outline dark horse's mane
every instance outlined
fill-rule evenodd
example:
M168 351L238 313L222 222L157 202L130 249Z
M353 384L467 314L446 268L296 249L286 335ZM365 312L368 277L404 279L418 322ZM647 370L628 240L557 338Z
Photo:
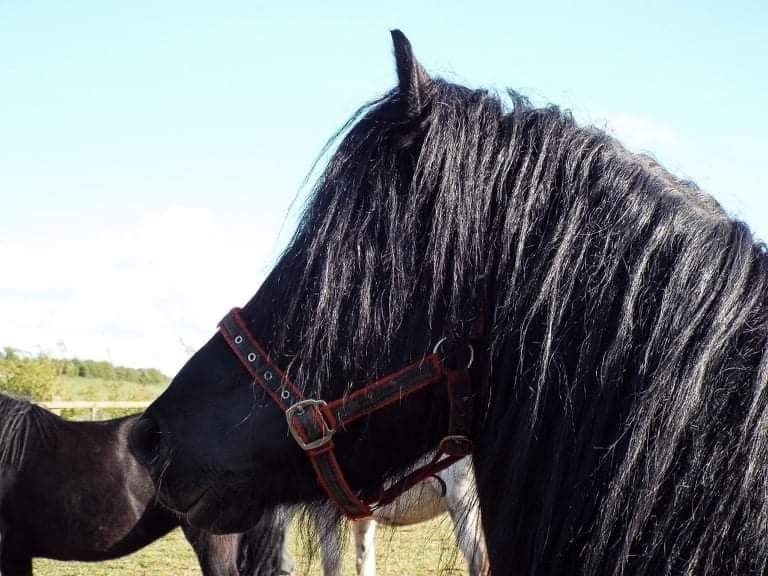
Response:
M300 360L289 367L300 386L311 389L335 368L377 374L390 368L389 348L417 325L434 342L446 326L463 326L485 310L490 396L477 459L488 459L489 475L478 480L489 492L505 533L487 534L490 544L505 542L511 558L530 573L565 574L757 574L768 558L768 391L767 320L764 302L768 273L766 254L745 225L728 217L715 201L688 182L677 179L648 157L631 153L603 131L578 126L570 114L555 107L536 108L513 92L508 103L493 93L432 81L427 105L416 114L403 114L403 96L396 90L360 110L348 124L314 190L294 239L286 252L287 278L301 279L288 315L272 342Z
M30 402L0 393L0 466L18 470L22 467L25 455L32 442L48 439L52 423L56 418L52 413Z

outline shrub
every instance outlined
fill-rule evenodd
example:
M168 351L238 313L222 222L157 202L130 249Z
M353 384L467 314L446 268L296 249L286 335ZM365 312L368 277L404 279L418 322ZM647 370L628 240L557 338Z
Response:
M29 399L40 400L48 400L53 396L56 385L57 368L54 362L45 357L22 359L16 358L3 360L0 370L0 385L3 390L13 395Z

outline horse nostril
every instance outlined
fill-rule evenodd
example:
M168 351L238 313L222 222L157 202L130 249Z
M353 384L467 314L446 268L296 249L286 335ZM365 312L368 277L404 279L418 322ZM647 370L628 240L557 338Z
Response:
M137 458L146 466L151 466L157 459L160 454L161 441L163 436L160 428L157 422L151 416L144 415L136 422L131 430L129 439L132 451Z

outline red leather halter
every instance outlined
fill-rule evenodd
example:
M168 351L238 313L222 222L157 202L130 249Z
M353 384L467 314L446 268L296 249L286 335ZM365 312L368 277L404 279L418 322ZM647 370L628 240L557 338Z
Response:
M473 444L469 438L472 392L470 388L469 370L474 352L470 344L466 345L470 355L466 365L455 368L446 364L447 358L439 353L445 340L441 340L431 354L348 395L330 402L317 399L307 399L271 359L250 332L240 315L240 310L236 307L219 323L219 330L231 349L252 377L269 395L285 414L289 430L296 441L308 456L321 486L347 517L357 519L370 516L375 509L390 503L414 485L471 453ZM356 493L346 481L336 457L333 436L352 422L400 401L406 397L434 383L445 383L450 403L449 433L442 439L431 462L419 468L381 492L374 498L365 498Z

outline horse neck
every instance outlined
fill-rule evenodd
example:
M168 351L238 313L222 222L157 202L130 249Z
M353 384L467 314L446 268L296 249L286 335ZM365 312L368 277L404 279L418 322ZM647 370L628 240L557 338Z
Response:
M491 549L510 549L510 556L529 574L548 564L552 574L570 574L573 565L583 565L583 574L599 574L607 566L629 568L638 563L652 571L663 566L663 553L654 547L643 556L634 553L643 546L668 541L686 542L679 561L689 573L731 573L716 552L736 544L735 529L710 536L708 525L745 526L757 546L742 546L732 565L747 566L764 558L766 504L750 494L761 494L768 483L763 467L765 444L761 423L768 414L764 391L768 326L762 295L768 287L766 257L742 225L705 214L683 201L677 207L688 214L670 213L644 233L615 239L615 253L598 259L601 246L567 254L560 243L537 260L542 270L528 270L507 319L507 331L493 342L489 384L493 403L485 417L485 433L477 459L479 490L493 506L483 510L494 527L488 533ZM690 510L699 504L696 479L709 477L712 493L737 494L739 501L695 521L679 513L687 497ZM698 544L713 552L706 561L716 568L697 572L694 553ZM645 245L633 258L625 258L633 243ZM510 461L502 462L497 454L512 454ZM683 478L689 485L668 488ZM583 242L592 241L586 229Z

